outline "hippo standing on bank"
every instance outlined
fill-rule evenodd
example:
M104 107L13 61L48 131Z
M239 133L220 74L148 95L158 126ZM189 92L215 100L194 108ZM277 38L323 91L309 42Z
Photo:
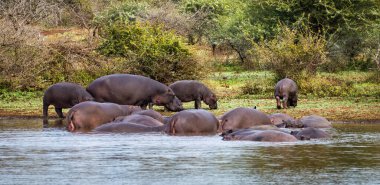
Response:
M87 101L88 102L83 102L76 105L71 108L66 118L67 120L67 129L70 131L76 131L80 130L84 131L88 131L98 126L112 121L116 118L120 116L126 116L131 114L137 111L141 111L141 108L139 106L121 105L116 104L112 103L102 103Z
M272 125L272 123L268 115L256 109L250 108L244 108L240 107L242 108L237 108L230 111L224 114L221 118L221 131L224 131L238 129L249 128L253 126L260 125Z
M149 78L142 76L138 75L124 74L114 74L110 75L104 76L95 80L87 87L87 91L93 96L96 101L101 102L110 102L125 105L130 105L141 106L144 110L150 102L156 105L163 106L172 111L179 111L183 109L182 107L174 103L175 95L173 91L167 86L159 82Z
M169 86L174 92L177 97L183 102L186 102L195 101L195 109L200 109L201 107L201 101L203 101L208 105L210 109L217 109L217 98L215 94L207 87L203 84L197 81L193 80L180 80L182 81L177 81L170 85Z
M281 109L281 98L283 101L283 108L288 108L288 106L292 106L296 107L297 105L298 98L297 97L298 88L295 82L292 80L288 78L285 78L276 83L274 95L276 100L278 110L279 109Z
M191 110L185 110L177 113L173 115L167 124L166 133L170 135L209 135L216 134L218 129L218 121L215 116L211 113L205 110L199 109L193 109Z
M46 118L48 117L48 109L49 105L53 105L57 114L60 118L64 118L62 111L63 108L70 108L77 104L81 102L87 101L91 101L94 99L93 98L83 87L78 84L65 82L61 82L53 85L48 88L45 92L43 98L43 117Z

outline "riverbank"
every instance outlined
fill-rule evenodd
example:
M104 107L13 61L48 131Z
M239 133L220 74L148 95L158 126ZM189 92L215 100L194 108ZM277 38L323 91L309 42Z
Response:
M369 122L373 121L377 123L380 118L380 99L368 97L354 98L339 98L335 97L317 98L300 98L297 108L284 109L278 110L275 105L275 100L272 98L256 98L253 96L247 96L243 98L229 98L225 97L218 99L218 110L209 110L217 116L221 115L230 110L239 107L253 107L255 106L260 110L268 114L275 113L285 113L297 118L307 115L315 114L323 116L330 120L335 121L362 122L361 121ZM42 92L36 92L34 96L30 96L9 101L0 100L0 117L33 117L38 118L42 117ZM154 109L165 115L171 115L175 112L164 112L163 107L154 106ZM52 117L56 117L53 106L49 106L49 115ZM192 101L188 103L184 103L184 107L187 109L193 108L194 104ZM208 109L208 106L203 103L203 108ZM64 112L69 111L66 108Z

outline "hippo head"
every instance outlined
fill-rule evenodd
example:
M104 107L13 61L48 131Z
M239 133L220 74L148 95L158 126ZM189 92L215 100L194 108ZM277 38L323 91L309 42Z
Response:
M283 120L283 124L285 124L285 128L303 128L304 126L302 123L302 122L294 120L290 120L290 119L288 120Z
M165 108L171 111L175 111L176 112L184 110L183 105L182 107L182 102L175 96L172 102L169 103L164 105Z
M82 94L81 95L80 97L79 95L78 102L78 103L88 101L94 101L94 99L92 95L86 91Z
M204 98L204 102L208 105L209 105L209 108L212 109L217 109L217 98L215 94L211 93L209 95Z
M309 140L312 139L308 136L306 136L302 134L300 134L300 131L291 131L290 134L297 138L299 140Z
M168 87L166 91L153 97L152 100L153 104L161 106L165 106L168 110L173 111L178 111L183 110L182 103L175 95L173 91Z
M222 119L220 123L220 127L221 129L219 130L224 131L225 131L234 129L234 125L231 124L227 118L223 118L222 116Z

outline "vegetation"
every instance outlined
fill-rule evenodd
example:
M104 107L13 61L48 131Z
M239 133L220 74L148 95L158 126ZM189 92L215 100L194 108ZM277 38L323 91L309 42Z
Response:
M353 107L355 102L361 105L362 101L371 105L380 98L380 18L380 4L378 0L289 1L273 0L256 0L252 1L232 0L107 0L5 0L0 2L0 97L3 109L12 107L19 102L22 107L33 107L37 105L44 89L55 83L63 81L75 82L85 86L98 77L114 73L131 73L144 75L167 84L180 79L198 79L209 85L219 95L223 111L232 105L249 106L242 101L254 99L272 99L273 87L277 80L286 77L294 79L299 86L301 97L300 108L307 109L313 106L309 102L321 98L325 101L339 104L338 99L343 98ZM264 104L264 110L273 111L271 106ZM23 102L30 99L31 105L24 105Z

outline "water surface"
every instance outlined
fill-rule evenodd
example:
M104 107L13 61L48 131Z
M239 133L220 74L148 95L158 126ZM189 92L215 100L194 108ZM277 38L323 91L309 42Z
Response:
M380 124L334 124L336 131L333 139L323 140L300 141L295 143L268 143L241 141L222 141L219 136L205 136L189 137L169 136L159 133L129 134L112 134L70 133L65 130L61 122L52 120L44 126L41 119L22 119L0 118L0 184L158 184L328 184L380 184Z

